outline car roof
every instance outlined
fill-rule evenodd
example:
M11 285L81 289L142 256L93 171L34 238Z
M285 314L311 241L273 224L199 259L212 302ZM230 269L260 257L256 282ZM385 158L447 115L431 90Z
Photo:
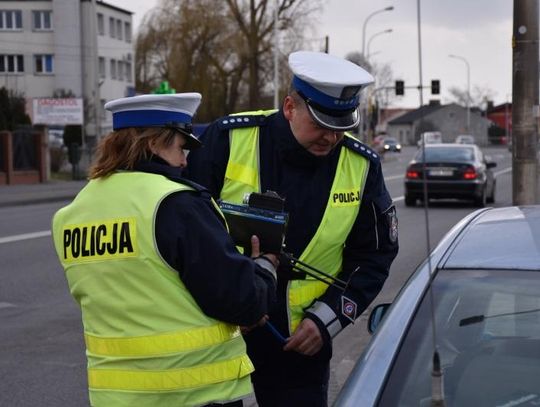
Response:
M491 208L481 213L470 222L462 231L450 249L439 264L439 268L468 269L501 269L534 270L540 271L540 206L523 206L519 207L513 207Z

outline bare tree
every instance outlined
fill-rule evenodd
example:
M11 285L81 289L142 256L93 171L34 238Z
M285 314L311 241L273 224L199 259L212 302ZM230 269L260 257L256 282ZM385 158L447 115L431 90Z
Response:
M269 0L228 0L224 2L209 0L162 0L159 6L146 16L136 42L136 69L137 89L147 92L154 88L163 80L168 80L177 91L198 91L202 93L204 101L198 114L199 120L210 120L220 115L242 108L251 109L264 107L261 102L269 91L273 69L273 54L274 2ZM281 49L280 62L283 70L285 53L301 44L303 29L309 27L305 22L319 1L297 0L279 0L279 29L284 39Z
M495 91L489 88L475 85L473 88L470 95L470 107L476 107L485 110L488 101L493 99L495 95ZM463 89L456 87L452 87L448 90L450 94L449 101L463 106L467 106L467 89Z

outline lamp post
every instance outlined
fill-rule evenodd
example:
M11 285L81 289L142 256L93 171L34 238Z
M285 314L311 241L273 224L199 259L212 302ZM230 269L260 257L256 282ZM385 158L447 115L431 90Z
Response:
M370 55L370 45L373 39L383 34L390 33L394 30L390 29L387 29L382 31L381 31L372 35L368 41L367 46L367 53L366 58L369 59Z
M362 55L365 56L366 36L366 29L367 23L370 19L370 18L379 13L386 11L390 11L394 9L394 6L390 6L383 9L378 10L374 12L367 16L367 17L364 21L363 26L362 47Z
M273 38L274 42L273 51L274 75L274 108L277 109L279 108L279 33L278 28L279 8L279 4L278 0L275 0L274 5L274 19Z
M470 127L470 66L467 60L463 57L451 54L448 57L458 59L462 61L466 64L467 72L467 89L466 110L467 108L466 129L467 133L469 133Z

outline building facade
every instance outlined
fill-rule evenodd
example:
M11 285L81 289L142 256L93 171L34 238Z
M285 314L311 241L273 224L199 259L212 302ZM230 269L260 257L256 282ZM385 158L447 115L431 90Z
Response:
M428 105L425 105L418 109L400 116L388 122L387 129L387 133L391 136L396 138L402 144L416 145L420 137L420 133L427 131L438 131L442 133L443 142L448 143L454 142L457 136L461 134L469 134L474 136L477 144L483 146L488 145L488 129L493 123L475 111L470 111L470 124L468 132L466 128L467 109L454 103L443 105L437 102L432 102Z
M110 115L105 114L103 106L106 101L134 94L134 58L132 13L99 0L0 0L0 86L24 95L28 102L35 98L70 97L83 98L85 107L84 118L85 139L90 144L96 143L98 137L110 131L112 127Z

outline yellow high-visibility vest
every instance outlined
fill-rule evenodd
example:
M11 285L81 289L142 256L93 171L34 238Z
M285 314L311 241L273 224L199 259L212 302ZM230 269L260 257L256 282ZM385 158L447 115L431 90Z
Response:
M173 269L162 259L157 249L154 231L155 216L159 203L171 193L193 189L159 175L136 172L120 172L103 179L91 180L71 204L57 212L53 219L53 236L56 250L65 271L71 293L81 307L87 353L89 393L92 406L188 406L237 400L251 393L250 373L254 370L238 327L216 320L205 315Z
M369 160L347 148L341 148L336 171L324 214L315 234L299 258L299 260L335 277L342 270L342 255L345 242L358 214L369 167ZM241 203L245 193L261 192L259 169L259 127L243 127L230 130L230 154L223 187L220 196L222 200L234 203ZM313 301L324 293L328 285L307 275L306 280L293 280L289 282L287 296L288 304L289 330L292 335L303 317L304 311ZM241 112L237 115L269 115L276 111ZM344 137L353 137L346 133Z

